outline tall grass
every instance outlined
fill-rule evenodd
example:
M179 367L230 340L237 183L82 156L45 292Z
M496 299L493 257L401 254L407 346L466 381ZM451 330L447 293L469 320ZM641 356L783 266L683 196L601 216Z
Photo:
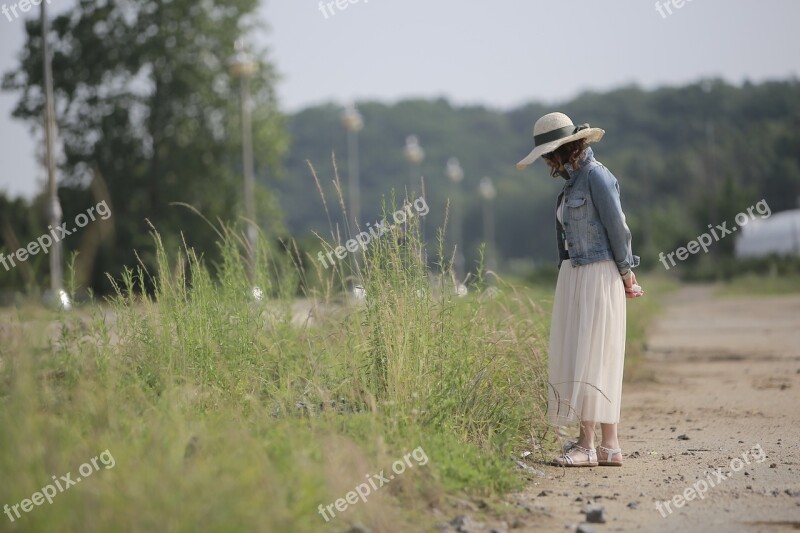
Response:
M425 511L453 492L495 494L519 487L524 481L507 456L530 446L531 437L544 431L546 367L542 354L544 333L541 308L522 293L497 281L493 287L475 283L469 296L457 298L448 262L440 257L440 270L432 275L424 261L418 221L372 242L355 270L304 268L295 248L289 254L262 239L256 250L255 269L248 275L248 249L235 231L220 227L221 262L210 266L193 249L165 250L156 232L157 271L132 268L115 278L116 296L72 314L19 316L3 327L0 353L0 504L19 502L47 483L108 449L117 462L113 469L103 470L13 522L0 516L0 529L16 531L77 530L339 531L358 521L377 531L420 530L434 520ZM331 503L411 449L422 446L430 459L327 523L317 513L318 505ZM344 290L354 284L364 286L364 301L353 298ZM253 285L260 287L262 298L254 298Z

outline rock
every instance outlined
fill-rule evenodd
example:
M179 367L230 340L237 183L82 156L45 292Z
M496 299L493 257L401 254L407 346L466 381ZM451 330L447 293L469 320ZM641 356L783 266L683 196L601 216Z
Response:
M544 472L524 463L521 461L516 461L516 465L524 471L531 474L541 478L543 478L547 475Z
M627 504L627 507L631 509L635 510L638 508L639 502L637 501L632 501Z
M549 495L550 491L544 490L543 490L536 496L539 497L544 497Z
M459 515L450 522L451 526L455 527L458 533L476 533L480 531L484 528L484 524L476 521L466 515Z
M777 464L775 463L771 463L770 466L770 468L777 468Z
M686 434L682 434L677 437L678 440L686 441L691 439Z
M577 528L576 533L596 533L596 529L595 528L584 523L580 523Z
M586 519L588 523L606 523L607 520L605 508L600 507L589 510L586 514Z

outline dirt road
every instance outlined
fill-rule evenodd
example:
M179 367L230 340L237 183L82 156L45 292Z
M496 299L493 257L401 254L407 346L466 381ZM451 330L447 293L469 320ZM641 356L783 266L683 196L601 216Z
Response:
M581 511L587 504L606 508L607 523L591 525L596 531L769 532L800 530L800 296L716 298L710 288L682 290L670 299L666 310L651 331L646 358L640 370L649 377L624 386L620 438L626 460L622 468L563 469L538 465L547 474L517 498L533 512L525 531L567 531L566 526L586 521ZM694 486L686 495L692 502L675 498Z

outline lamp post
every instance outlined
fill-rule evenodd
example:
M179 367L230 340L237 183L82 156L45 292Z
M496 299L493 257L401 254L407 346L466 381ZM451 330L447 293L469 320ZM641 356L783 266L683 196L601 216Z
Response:
M348 190L351 228L351 235L355 235L358 222L360 219L360 185L359 164L358 141L358 133L362 130L364 125L362 116L354 104L349 104L345 108L341 116L341 121L343 126L347 133L348 153Z
M48 35L49 31L49 23L46 8L47 2L41 2L40 16L42 31L43 81L45 97L44 118L45 142L45 158L47 174L47 189L48 195L47 216L51 228L55 228L61 226L62 216L62 210L58 196L54 147L56 131L52 74ZM49 258L51 289L54 298L61 302L62 307L67 308L68 299L63 290L62 243L57 239L50 250Z
M413 190L418 177L416 174L420 164L422 163L425 157L425 153L420 144L417 135L409 135L406 139L404 151L404 155L410 166L409 193Z
M479 192L484 201L483 217L484 227L484 238L487 244L487 256L486 265L489 270L496 270L496 264L494 216L494 208L493 201L496 196L496 190L490 177L484 177L480 180L479 187Z
M229 61L229 69L232 76L240 80L240 95L242 138L242 151L244 180L243 195L245 216L247 220L246 237L249 249L248 265L249 269L248 274L252 282L255 270L255 253L257 229L255 219L255 208L254 191L255 187L250 97L250 79L257 69L257 64L247 52L242 39L238 39L235 43L235 53Z
M447 161L446 174L453 185L453 240L455 249L454 266L455 275L457 280L463 279L464 271L463 236L463 219L461 191L461 183L464 177L464 173L459 161L456 157L452 157Z
M409 165L409 190L408 188L409 201L413 200L410 196L413 190L419 174L418 170L425 157L425 153L420 144L417 135L410 135L406 138L404 150L404 156ZM427 269L426 233L425 220L424 218L420 221L421 231L421 244L420 257Z

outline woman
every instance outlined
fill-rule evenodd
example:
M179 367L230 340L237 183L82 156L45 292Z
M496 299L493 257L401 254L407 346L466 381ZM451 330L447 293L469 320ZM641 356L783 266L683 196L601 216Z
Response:
M606 132L586 125L575 127L569 117L561 113L551 113L540 118L534 125L534 150L516 166L522 170L541 156L549 166L551 177L561 176L566 182L558 197L556 213L557 240L560 262L551 325L549 355L549 378L550 382L548 416L550 422L560 426L580 421L580 434L577 443L568 443L552 464L571 467L622 466L622 455L617 434L620 411L625 344L626 314L625 298L636 298L643 295L632 269L639 265L639 257L632 255L631 235L621 208L618 182L611 172L594 159L589 143L599 141ZM598 422L601 428L602 440L595 449L595 426Z

